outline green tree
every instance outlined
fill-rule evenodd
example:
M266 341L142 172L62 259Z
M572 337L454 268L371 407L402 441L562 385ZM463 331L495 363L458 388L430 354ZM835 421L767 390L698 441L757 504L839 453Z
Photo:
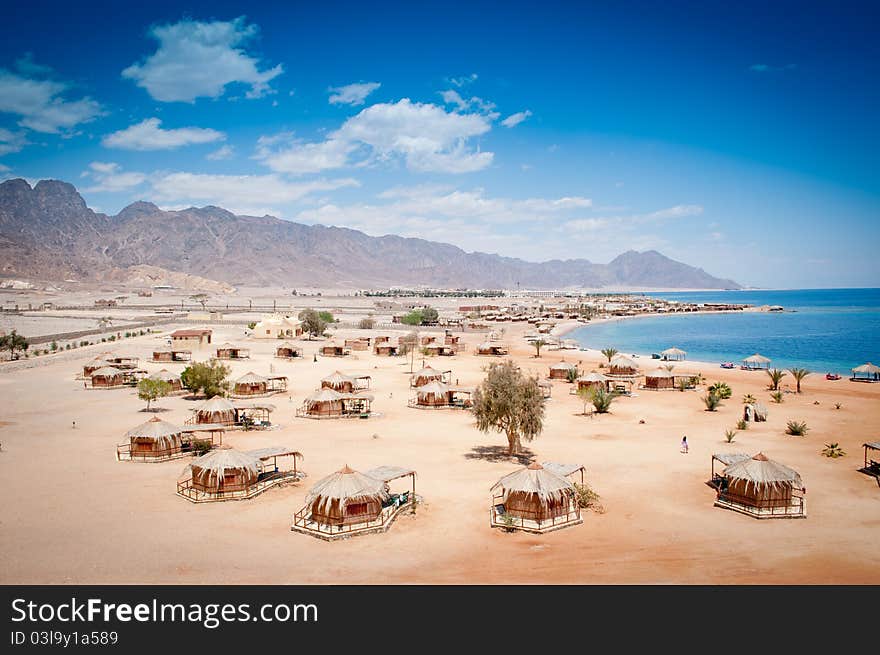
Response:
M715 394L710 392L703 397L702 400L705 406L707 411L714 412L721 403L721 398Z
M9 350L11 359L15 360L18 359L17 350L25 354L29 346L28 340L13 329L9 334L0 337L0 350Z
M439 313L434 307L427 306L421 309L422 323L424 325L436 324L439 319Z
M199 293L191 296L190 295L190 299L198 303L202 306L203 312L206 308L207 303L209 296L205 293Z
M517 365L511 361L491 365L485 379L475 391L473 398L473 411L476 421L476 427L481 431L487 433L492 430L505 434L508 442L508 453L513 456L520 453L523 439L530 441L537 437L542 431L545 408L544 401L537 378L524 376Z
M618 350L611 348L601 349L602 354L606 357L609 363L610 363L614 356L618 354Z
M53 340L51 343L50 347L52 352L54 352L58 350L58 346L57 342Z
M717 382L707 388L710 393L713 393L723 400L728 399L732 396L732 391L728 384L724 382Z
M148 377L140 380L137 385L138 397L142 400L146 401L147 405L146 410L150 410L151 403L159 398L167 396L171 392L172 386L166 381Z
M302 324L303 329L309 336L310 341L313 337L323 335L327 327L327 322L321 317L320 313L312 309L304 309L299 313L298 317Z
M541 353L541 348L548 343L542 339L538 339L532 342L533 347L536 349L536 357L540 359Z
M571 368L567 370L566 374L566 378L567 382L571 383L575 383L575 382L579 376L579 372L577 368Z
M785 372L775 368L767 370L768 377L770 378L770 383L769 388L772 392L778 390L780 382L786 374Z
M211 359L207 362L196 362L185 368L181 374L182 385L191 392L196 393L202 392L206 396L210 398L216 395L225 395L229 388L229 383L226 379L231 372L231 368L215 359Z
M334 315L328 311L324 310L318 312L318 316L327 324L335 323Z
M789 368L788 371L796 381L796 389L797 393L801 393L801 381L805 378L812 372L805 368Z
M418 326L422 325L423 321L423 316L421 310L414 310L401 318L401 323L406 324L404 325Z
M594 385L589 388L591 395L591 401L596 412L600 414L609 413L611 405L616 396L615 392L610 392L603 386Z

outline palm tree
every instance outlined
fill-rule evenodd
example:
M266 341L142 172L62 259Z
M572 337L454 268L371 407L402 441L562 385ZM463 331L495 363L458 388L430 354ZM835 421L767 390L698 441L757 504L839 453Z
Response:
M571 383L575 383L579 376L579 372L577 368L571 368L566 371L566 378L567 382Z
M533 341L532 345L536 348L536 357L540 359L540 353L543 346L547 344L546 340L540 339Z
M768 369L767 373L771 381L769 389L772 391L777 391L779 387L779 383L786 374L785 372L775 368L773 369Z
M804 368L789 368L788 371L796 381L796 389L797 393L801 393L801 381L806 377L812 373L809 370Z
M757 402L757 399L751 394L748 394L744 395L742 400L743 404L753 404Z
M619 353L617 349L611 348L608 348L601 350L602 354L607 358L609 363L610 363L614 356Z
M707 411L714 412L721 403L721 398L717 395L710 392L702 398L702 400L705 406Z
M597 413L603 414L609 412L611 404L616 396L615 392L608 392L604 386L596 386L590 387L591 393L591 401Z
M708 391L713 394L718 396L721 399L729 399L732 395L732 391L728 384L724 382L716 382L708 387Z

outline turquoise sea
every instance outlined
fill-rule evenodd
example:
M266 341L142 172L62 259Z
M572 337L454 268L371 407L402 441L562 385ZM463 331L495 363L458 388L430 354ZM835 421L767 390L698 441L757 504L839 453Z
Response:
M805 367L817 373L834 372L847 375L851 368L870 360L880 365L880 289L759 290L651 293L653 297L693 302L725 302L757 305L782 305L786 312L695 314L636 318L584 326L566 335L586 347L600 349L612 346L623 353L647 356L672 346L688 350L688 359L709 362L733 361L738 364L745 357L757 352L773 359L771 366L786 368L794 366Z

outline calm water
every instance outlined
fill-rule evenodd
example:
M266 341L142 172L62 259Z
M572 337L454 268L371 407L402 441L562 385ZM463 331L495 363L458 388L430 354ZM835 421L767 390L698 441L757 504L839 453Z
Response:
M599 349L613 347L624 353L634 353L646 356L673 346L687 350L689 359L709 362L738 361L756 352L771 358L771 366L782 368L802 366L818 373L835 372L846 374L853 367L869 361L880 364L880 289L822 289L818 290L673 292L650 294L656 297L692 302L725 302L758 305L780 305L795 312L769 313L738 313L647 317L586 326L566 335L586 347Z

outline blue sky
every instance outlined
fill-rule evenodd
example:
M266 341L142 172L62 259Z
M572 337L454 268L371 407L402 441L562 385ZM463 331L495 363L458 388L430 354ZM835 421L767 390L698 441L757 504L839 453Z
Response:
M138 198L169 208L214 204L242 213L353 227L372 234L416 236L534 261L580 257L604 263L627 249L653 249L743 284L767 287L880 286L875 250L880 240L880 130L880 48L870 4L743 3L735 8L707 3L429 3L386 3L381 11L364 3L152 3L114 8L84 3L31 2L7 9L0 30L0 177L57 178L75 183L91 206L112 215Z

